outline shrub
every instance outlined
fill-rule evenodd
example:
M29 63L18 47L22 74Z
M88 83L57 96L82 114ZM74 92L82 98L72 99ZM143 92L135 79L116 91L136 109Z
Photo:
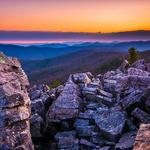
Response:
M58 80L54 80L50 86L48 87L51 88L55 88L63 84L62 83L62 82Z
M131 65L132 64L139 59L139 57L138 53L135 48L131 48L128 50L129 56L128 61Z

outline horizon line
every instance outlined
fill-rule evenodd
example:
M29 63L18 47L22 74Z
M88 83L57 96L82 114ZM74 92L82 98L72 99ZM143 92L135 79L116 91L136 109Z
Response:
M109 34L118 33L122 33L126 32L124 33L129 32L149 32L150 30L150 29L146 30L138 29L140 30L127 30L123 31L111 32L100 32L102 31L98 32L82 32L78 31L80 32L66 31L46 31L34 30L36 31L32 30L0 30L0 32L34 32L49 33L72 33L87 34Z

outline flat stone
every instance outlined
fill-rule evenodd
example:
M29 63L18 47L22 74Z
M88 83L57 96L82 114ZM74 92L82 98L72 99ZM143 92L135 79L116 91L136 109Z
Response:
M75 138L76 134L76 131L66 131L62 132L58 132L55 136L55 140L58 141L61 139L66 138Z
M104 82L112 84L116 84L118 82L116 80L110 79L104 79Z
M93 78L91 82L87 84L87 87L90 88L102 88L102 86L101 81L97 78Z
M96 148L96 145L87 140L83 139L81 139L80 142L80 144L86 146L88 148Z
M114 96L112 94L101 89L97 90L101 93L99 94L103 94L101 95L111 98Z
M87 93L91 93L96 94L98 89L97 88L93 88L89 87L85 86L87 87L84 87L82 91L83 95L85 95Z
M101 104L100 104L96 102L92 102L90 103L85 107L88 109L95 110L99 107L100 107Z
M118 143L116 144L115 149L116 150L122 150L133 149L134 144L136 136L136 132L129 132L124 134L123 134Z
M99 149L100 150L111 150L111 147L109 146L105 146Z
M92 115L94 111L87 111L85 112L80 112L78 118L91 120L92 119Z
M105 96L100 95L96 95L96 100L108 106L112 106L113 102L113 99Z
M93 82L90 83L86 85L88 86L86 87L91 88L100 88L101 87L99 83Z
M79 150L79 140L75 138L65 137L66 138L61 138L59 139L58 148L61 149L65 149L70 150L68 149L73 150Z
M145 112L139 108L135 108L132 112L131 115L138 119L141 123L150 123L150 114L149 114Z
M99 128L102 133L110 140L113 141L117 141L120 136L122 133L125 126L126 118L125 119L125 114L118 110L114 108L109 109L105 108L104 108L100 110L94 114L93 113L93 118L95 121L95 122Z
M121 103L124 109L126 109L126 110L131 112L134 108L143 103L141 103L142 101L142 99L141 98L143 94L143 92L139 90L135 90L123 99L120 100Z

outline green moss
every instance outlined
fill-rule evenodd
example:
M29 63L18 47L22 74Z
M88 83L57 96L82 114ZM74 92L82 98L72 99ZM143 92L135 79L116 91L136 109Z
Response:
M49 87L50 89L55 88L63 84L62 83L62 82L58 80L54 80L50 86L49 84Z

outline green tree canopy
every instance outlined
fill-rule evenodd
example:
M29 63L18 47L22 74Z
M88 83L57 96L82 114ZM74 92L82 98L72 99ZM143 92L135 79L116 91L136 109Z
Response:
M132 64L139 59L139 56L137 50L133 47L128 50L129 56L128 61L131 65Z
M49 87L51 90L51 88L55 88L63 84L62 83L62 82L56 79L56 81L55 79Z

